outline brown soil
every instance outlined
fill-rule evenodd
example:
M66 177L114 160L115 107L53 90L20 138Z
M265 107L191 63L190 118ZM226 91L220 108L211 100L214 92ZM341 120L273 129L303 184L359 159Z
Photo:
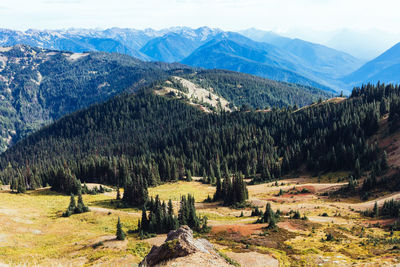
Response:
M250 247L255 246L259 246L277 249L287 250L287 246L285 245L285 241L293 238L297 235L284 229L277 227L273 229L262 228L268 225L264 224L258 226L261 228L255 227L252 233L247 232L247 229L242 230L238 228L233 229L237 231L230 231L226 230L231 226L225 227L225 230L217 231L213 230L209 235L210 239L214 240L213 243L224 245L228 245L236 252L246 252L255 251ZM247 225L248 228L251 225ZM241 230L243 234L240 232ZM255 250L261 252L261 251Z
M395 219L381 219L379 220L368 220L364 222L364 225L368 226L369 225L373 225L378 224L382 226L386 226L391 225L397 220Z
M289 221L285 221L277 223L278 227L282 228L291 232L296 232L306 230L307 227L305 227L304 223L300 223L296 220L293 220Z
M212 232L215 233L223 232L232 233L237 233L243 236L249 236L253 234L261 233L262 232L262 228L266 227L268 224L238 224L236 225L223 225L213 226L212 228Z

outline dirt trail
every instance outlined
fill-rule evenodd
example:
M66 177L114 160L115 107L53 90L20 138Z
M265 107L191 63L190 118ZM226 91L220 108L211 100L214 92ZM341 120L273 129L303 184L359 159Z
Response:
M364 202L360 203L352 204L341 203L344 205L353 208L353 209L362 210L373 208L373 207L376 201L380 207L384 202L392 199L396 200L400 200L400 192L396 192L389 195L383 196L379 198Z

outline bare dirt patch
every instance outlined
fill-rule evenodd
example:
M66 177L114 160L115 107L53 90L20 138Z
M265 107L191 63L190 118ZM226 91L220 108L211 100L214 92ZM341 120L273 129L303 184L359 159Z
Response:
M270 255L266 254L262 254L257 252L251 252L237 253L230 251L228 251L224 253L230 258L238 262L241 266L262 267L268 266L273 267L278 267L279 265L279 261Z
M78 59L86 56L90 54L88 53L74 53L70 55L68 59L72 61L78 60Z
M391 225L395 223L396 219L379 219L377 220L368 220L364 222L364 225L374 225L378 224L382 226L386 226Z
M291 232L296 232L304 230L300 225L289 221L283 221L285 222L280 222L277 224L278 226L279 227L287 230Z

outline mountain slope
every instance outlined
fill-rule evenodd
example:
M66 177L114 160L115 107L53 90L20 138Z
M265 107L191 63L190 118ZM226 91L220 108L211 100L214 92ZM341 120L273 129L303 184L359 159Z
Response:
M169 33L163 36L153 39L140 49L140 53L141 52L146 55L150 58L158 61L171 62L175 62L179 61L187 56L200 45L194 40L187 38L175 33Z
M323 45L310 42L296 38L294 39L282 36L272 32L258 30L253 28L239 32L247 37L258 42L263 42L275 45L275 46L283 49L302 59L302 61L310 67L325 74L332 74L336 77L342 76L351 72L360 67L365 61L342 51L331 48Z
M239 31L239 33L255 41L259 42L263 42L271 44L278 46L283 45L291 41L293 39L286 37L282 36L271 31L265 31L254 28L250 28L245 30Z
M277 46L295 55L303 60L302 64L311 68L315 72L326 78L330 77L335 79L351 72L360 67L365 62L346 53L321 45L308 42L298 39L292 39L292 40L282 45Z
M0 48L0 66L1 136L0 147L2 151L8 146L34 130L64 115L98 102L101 102L129 88L136 88L166 75L165 70L172 69L174 65L146 63L128 56L123 55L99 53L76 53L47 50L19 45L14 47Z
M301 107L317 101L320 99L332 98L332 94L314 87L304 86L291 83L280 82L242 73L220 70L203 70L181 76L192 82L215 93L223 98L228 100L231 104L239 108L243 106L262 109L267 107L283 107L296 105Z
M269 45L260 43L252 47L248 45L240 44L229 39L213 40L199 48L188 57L183 60L182 63L193 66L211 69L219 68L251 74L274 80L282 81L301 84L308 86L312 86L331 91L329 87L319 84L288 69L297 67L291 62L283 59L282 52L278 49L273 47L267 51L262 49Z
M160 37L155 38L151 40L140 49L140 53L141 52L146 55L153 60L169 62L177 62L182 60L189 55L196 49L200 46L213 38L222 31L215 29L211 29L207 27L203 27L196 29L192 29L184 27L168 33Z
M379 163L379 151L376 145L370 145L367 139L377 131L379 118L383 115L376 109L383 97L388 97L389 104L398 94L398 87L385 92L386 96L355 96L345 101L321 103L297 111L292 108L273 109L268 112L241 111L228 113L205 113L181 100L157 96L153 91L160 83L131 95L125 94L66 116L22 140L0 156L0 166L4 171L0 173L0 177L6 184L15 176L23 177L29 189L33 182L37 185L48 183L61 189L72 181L58 175L60 169L67 168L82 181L114 184L118 183L114 169L124 165L131 175L137 175L146 180L148 185L155 185L162 181L176 180L190 170L193 175L214 175L221 172L239 171L259 182L273 180L286 173L306 167L311 171L348 170L353 171L356 166L364 166L365 171ZM35 170L34 175L25 168ZM13 168L6 168L10 163Z
M376 58L368 62L360 68L354 72L344 77L342 80L352 86L360 85L368 82L375 83L379 81L389 83L400 83L399 71L400 57L400 42L392 47Z

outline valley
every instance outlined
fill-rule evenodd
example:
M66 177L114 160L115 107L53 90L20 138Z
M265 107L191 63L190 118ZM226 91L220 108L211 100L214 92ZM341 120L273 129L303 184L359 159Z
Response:
M316 1L312 0L252 1L237 0L117 1L67 0L2 0L0 4L0 205L0 267L230 267L393 267L400 267L400 33L399 1Z
M350 97L321 98L310 105L289 105L300 91L307 102L307 91L313 100L321 92L313 88L296 86L226 71L197 71L174 69L169 74L132 93L121 94L106 101L67 115L21 140L0 155L2 189L0 193L0 263L14 265L64 265L127 266L140 263L154 245L162 246L168 232L186 224L194 230L195 237L208 239L227 264L263 266L267 261L270 266L372 266L376 265L391 266L399 262L398 202L400 198L400 185L398 177L399 119L400 106L398 86L377 84L355 88ZM190 256L173 259L166 263L184 267L193 264ZM282 102L266 109L257 109L262 95L270 104L277 98ZM116 224L119 219L126 236L116 239ZM72 205L70 194L78 195L78 206ZM100 183L104 188L93 191ZM244 97L251 90L253 97Z

